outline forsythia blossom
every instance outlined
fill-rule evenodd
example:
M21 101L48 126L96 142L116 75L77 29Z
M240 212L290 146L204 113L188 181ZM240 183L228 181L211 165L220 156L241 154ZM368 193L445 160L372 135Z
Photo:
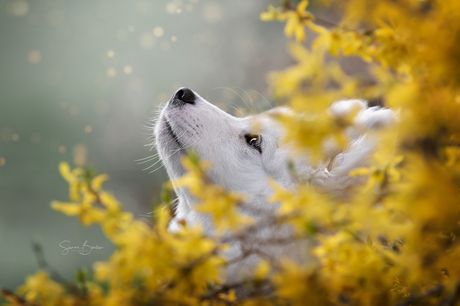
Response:
M117 248L108 260L93 265L94 279L77 283L59 284L42 271L28 278L15 294L4 292L9 305L232 305L455 305L460 299L460 119L460 1L454 0L373 0L319 1L342 17L337 25L326 28L311 14L308 0L293 3L283 0L280 7L269 6L260 19L285 22L285 35L296 39L288 45L296 64L268 76L273 95L293 110L293 115L286 114L278 118L287 130L286 138L301 152L307 151L317 159L323 158L323 141L333 139L340 144L346 144L346 130L353 118L334 119L326 110L333 101L346 98L357 98L382 101L386 106L398 112L398 125L373 135L378 141L376 156L367 167L354 170L350 175L361 177L365 182L354 190L346 201L337 200L312 189L303 182L288 190L271 181L273 205L277 205L276 221L292 226L298 236L314 241L313 258L304 265L282 258L271 258L260 262L252 276L245 280L246 292L238 301L233 287L222 283L227 263L221 254L225 250L224 233L233 232L244 235L246 229L256 226L255 221L239 213L238 207L245 199L207 181L206 170L213 165L190 157L182 162L188 173L176 182L177 186L188 189L198 201L197 210L210 215L220 234L215 237L206 237L201 227L184 223L176 233L166 231L170 217L167 210L158 210L152 223L141 222L125 211L113 195L101 189L106 175L93 177L80 168L72 170L65 162L60 165L61 174L69 184L69 202L53 202L52 207L65 214L78 217L83 225L98 224ZM334 56L356 56L368 63L372 82L346 74L335 61L326 60L328 54ZM303 46L306 26L316 34L311 47Z

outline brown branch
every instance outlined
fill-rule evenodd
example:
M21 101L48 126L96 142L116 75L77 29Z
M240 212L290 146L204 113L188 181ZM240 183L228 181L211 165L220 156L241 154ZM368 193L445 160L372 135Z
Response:
M339 26L335 24L326 20L319 18L315 16L315 21L316 23L329 29L332 28Z
M83 297L81 298L86 298L85 286L83 286L84 290L82 291L75 285L71 283L50 266L46 260L40 244L34 241L32 243L32 248L33 252L38 264L39 268L49 273L50 277L59 283L65 286L73 295Z
M13 292L7 289L0 289L0 293L7 299L13 300L16 304L17 303L22 306L40 306L39 304L35 303L30 303L20 296Z
M32 248L34 256L40 269L47 271L53 279L54 279L60 283L68 283L68 281L50 266L46 260L43 253L41 245L37 242L36 241L32 241Z
M201 297L201 300L209 300L218 296L219 294L223 293L227 293L232 289L234 289L245 286L244 282L236 282L238 283L226 284L220 286L220 288L209 292Z
M315 15L315 20L314 20L317 24L325 27L330 29L331 28L337 27L337 25L324 19L318 18ZM287 10L296 11L296 8L293 6L289 0L283 0L282 3L283 7Z

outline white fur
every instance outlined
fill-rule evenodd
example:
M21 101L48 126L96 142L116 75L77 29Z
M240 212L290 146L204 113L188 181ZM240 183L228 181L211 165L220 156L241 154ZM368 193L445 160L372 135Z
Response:
M359 182L356 178L349 177L348 172L355 168L364 166L374 147L374 140L366 133L370 130L391 124L395 119L394 113L390 110L377 107L367 108L367 102L360 100L345 100L334 103L330 108L330 114L337 118L346 117L351 111L358 112L353 126L349 128L350 142L344 152L337 151L333 143L325 144L331 159L315 167L309 160L308 156L299 157L293 154L293 150L281 141L284 133L282 125L272 115L281 112L291 112L286 108L276 108L263 114L240 118L233 117L205 100L195 93L196 99L194 104L186 103L179 107L170 102L165 106L155 127L156 143L159 154L173 183L179 177L185 173L179 161L188 148L193 148L199 155L201 159L211 161L213 166L208 172L208 176L214 183L246 196L247 202L240 210L260 221L270 217L276 206L267 204L267 198L273 193L268 183L269 177L274 179L281 185L289 189L294 183L293 178L288 168L288 161L293 161L298 175L306 178L321 191L329 193L337 197L345 197L348 190ZM266 255L275 257L288 256L297 260L301 260L307 257L307 248L301 243L282 245L257 244L253 241L286 238L293 233L285 226L266 229L252 234L244 240L234 242L227 256L233 258L239 256L247 249L260 248ZM179 220L184 220L190 225L201 223L209 235L214 231L210 218L195 211L193 199L186 190L175 188L179 199L175 218L168 227L172 231L179 229ZM255 255L231 266L229 279L235 279L240 271L245 267L253 267L257 259ZM249 146L244 138L244 134L262 134L262 153Z

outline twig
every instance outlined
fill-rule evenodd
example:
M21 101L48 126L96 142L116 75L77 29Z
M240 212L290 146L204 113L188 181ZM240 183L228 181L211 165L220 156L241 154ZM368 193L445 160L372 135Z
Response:
M333 23L320 18L317 18L316 15L314 21L318 24L327 28L330 28L337 27L337 25ZM285 0L284 2L283 0L283 5L286 10L291 10L295 11L296 10L289 0Z
M217 296L222 293L227 293L229 290L238 288L244 286L244 282L236 282L238 283L226 284L222 285L219 289L214 290L208 293L201 297L201 300L208 300L213 298Z
M11 291L7 289L0 289L0 292L5 298L13 300L16 303L23 306L40 306L39 304L35 303L30 303L23 298Z
M68 281L48 264L43 253L42 248L38 242L32 240L32 246L33 252L37 261L39 268L49 273L50 277L59 283L67 287L70 292L76 296L79 296L86 299L86 294L85 290L80 290L76 285L71 283Z
M32 249L38 265L40 269L47 271L50 275L53 278L60 283L68 283L68 281L50 266L47 262L44 256L41 245L37 242L36 241L32 241Z
M337 25L333 23L323 19L319 18L318 19L315 15L315 22L320 25L330 29L331 28L337 27Z

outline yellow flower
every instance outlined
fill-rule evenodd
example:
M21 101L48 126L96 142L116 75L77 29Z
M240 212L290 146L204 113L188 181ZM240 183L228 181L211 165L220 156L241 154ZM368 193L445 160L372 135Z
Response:
M75 300L64 294L65 292L63 286L57 283L50 279L47 274L43 271L39 271L34 275L26 277L26 283L18 288L17 293L24 296L27 302L31 303L40 302L40 305L49 306L58 305L69 306L74 304Z
M387 183L392 183L400 181L401 176L400 172L395 168L400 164L405 156L401 155L396 156L389 160L383 156L379 154L375 154L374 157L377 164L372 166L368 168L361 168L355 169L350 171L350 176L369 176L366 189L370 189L374 186L379 186L383 185Z
M454 146L450 146L445 148L446 160L447 158L445 165L448 167L452 167L457 164L460 160L460 147Z
M277 9L272 5L268 5L267 10L267 12L263 12L260 14L260 18L262 21L266 21L275 20L283 21L286 19L282 16L284 16L281 11L282 10Z
M106 211L99 208L94 207L93 204L94 199L88 197L80 203L59 202L57 201L52 202L51 207L55 210L59 211L67 215L72 216L74 215L79 216L81 222L85 225L90 225L93 223L100 223L105 219L107 214Z
M182 162L188 173L173 182L176 188L183 187L188 188L192 195L199 200L195 207L197 211L211 215L215 226L219 233L223 233L228 230L237 230L246 225L252 224L254 220L250 217L242 214L238 211L238 207L244 200L243 196L233 192L228 192L221 187L209 183L204 171L211 166L208 162L199 161L194 163L192 159L185 157Z
M267 11L260 14L260 19L264 21L274 20L283 21L287 21L284 29L285 35L289 37L294 36L297 41L301 41L306 38L304 28L305 25L310 23L314 18L313 14L306 10L309 3L309 0L302 0L297 6L295 10L290 8L284 11L275 8L271 5L268 6Z
M69 184L69 197L71 201L78 201L80 198L79 190L81 186L81 180L80 176L83 174L83 170L80 168L76 168L72 170L71 170L69 165L65 162L61 162L59 165L59 170L62 176Z
M285 219L288 224L292 225L298 234L302 234L314 232L316 226L330 224L332 213L334 208L329 200L310 188L305 184L300 184L295 190L287 190L277 184L273 179L268 182L274 191L273 194L270 198L270 203L279 203L277 215Z
M269 6L260 19L285 21L284 33L298 41L305 40L305 25L318 35L311 47L292 42L288 48L296 63L281 71L270 74L269 81L272 91L281 104L289 104L291 111L277 117L286 129L286 140L294 151L317 160L324 158L322 143L331 139L345 147L348 138L345 132L353 123L356 114L340 118L332 117L327 110L333 101L349 98L362 98L383 104L399 113L399 123L375 136L377 153L368 166L350 172L350 176L367 176L367 187L353 189L346 200L322 194L302 180L286 189L271 180L273 194L270 201L277 206L276 217L280 225L291 225L299 237L315 241L313 252L317 259L305 264L267 256L243 282L248 293L243 301L238 301L234 290L227 290L232 284L222 285L227 262L221 255L228 246L222 245L222 234L207 238L202 227L185 224L174 234L167 230L171 217L166 209L156 211L153 223L136 220L131 213L125 211L115 197L101 188L107 175L93 177L79 168L73 169L66 163L59 164L59 172L69 184L69 202L53 202L51 207L67 215L78 216L83 225L99 223L116 248L108 260L94 264L95 279L103 284L80 280L75 287L64 288L41 271L27 279L17 292L30 305L133 305L269 305L274 304L305 305L394 305L403 304L438 305L456 299L460 272L460 203L460 83L459 66L460 0L435 1L417 0L384 1L354 0L347 1L325 0L319 2L338 7L342 15L336 26L328 29L315 23L315 18L307 9L308 1L302 0L293 8L294 1L282 1L282 7ZM244 235L245 226L255 221L240 213L238 207L245 197L211 183L206 172L211 165L191 155L182 162L188 173L173 183L176 188L187 188L197 200L197 211L211 215L219 234L239 230L238 235ZM371 79L360 68L346 69L336 62L327 60L328 55L358 57L368 63ZM10 306L26 304L10 296ZM261 295L270 287L275 289L266 297ZM354 75L346 74L345 70L352 70Z
M128 212L124 212L120 210L108 210L107 212L99 222L101 223L105 234L110 237L114 235L117 230L124 228L130 225L130 222L133 218L132 214Z
M263 261L260 261L254 271L254 276L255 280L259 281L263 281L268 276L271 269L270 262L266 260L261 260Z
M92 190L96 192L100 191L101 189L102 184L107 180L108 180L108 176L104 174L96 176L92 179L90 185Z
M314 16L308 11L305 11L310 1L303 0L297 5L297 9L294 11L289 11L285 14L287 14L287 18L286 25L284 31L286 36L290 37L295 35L297 41L301 41L306 38L304 28L305 24L309 21L314 20Z

